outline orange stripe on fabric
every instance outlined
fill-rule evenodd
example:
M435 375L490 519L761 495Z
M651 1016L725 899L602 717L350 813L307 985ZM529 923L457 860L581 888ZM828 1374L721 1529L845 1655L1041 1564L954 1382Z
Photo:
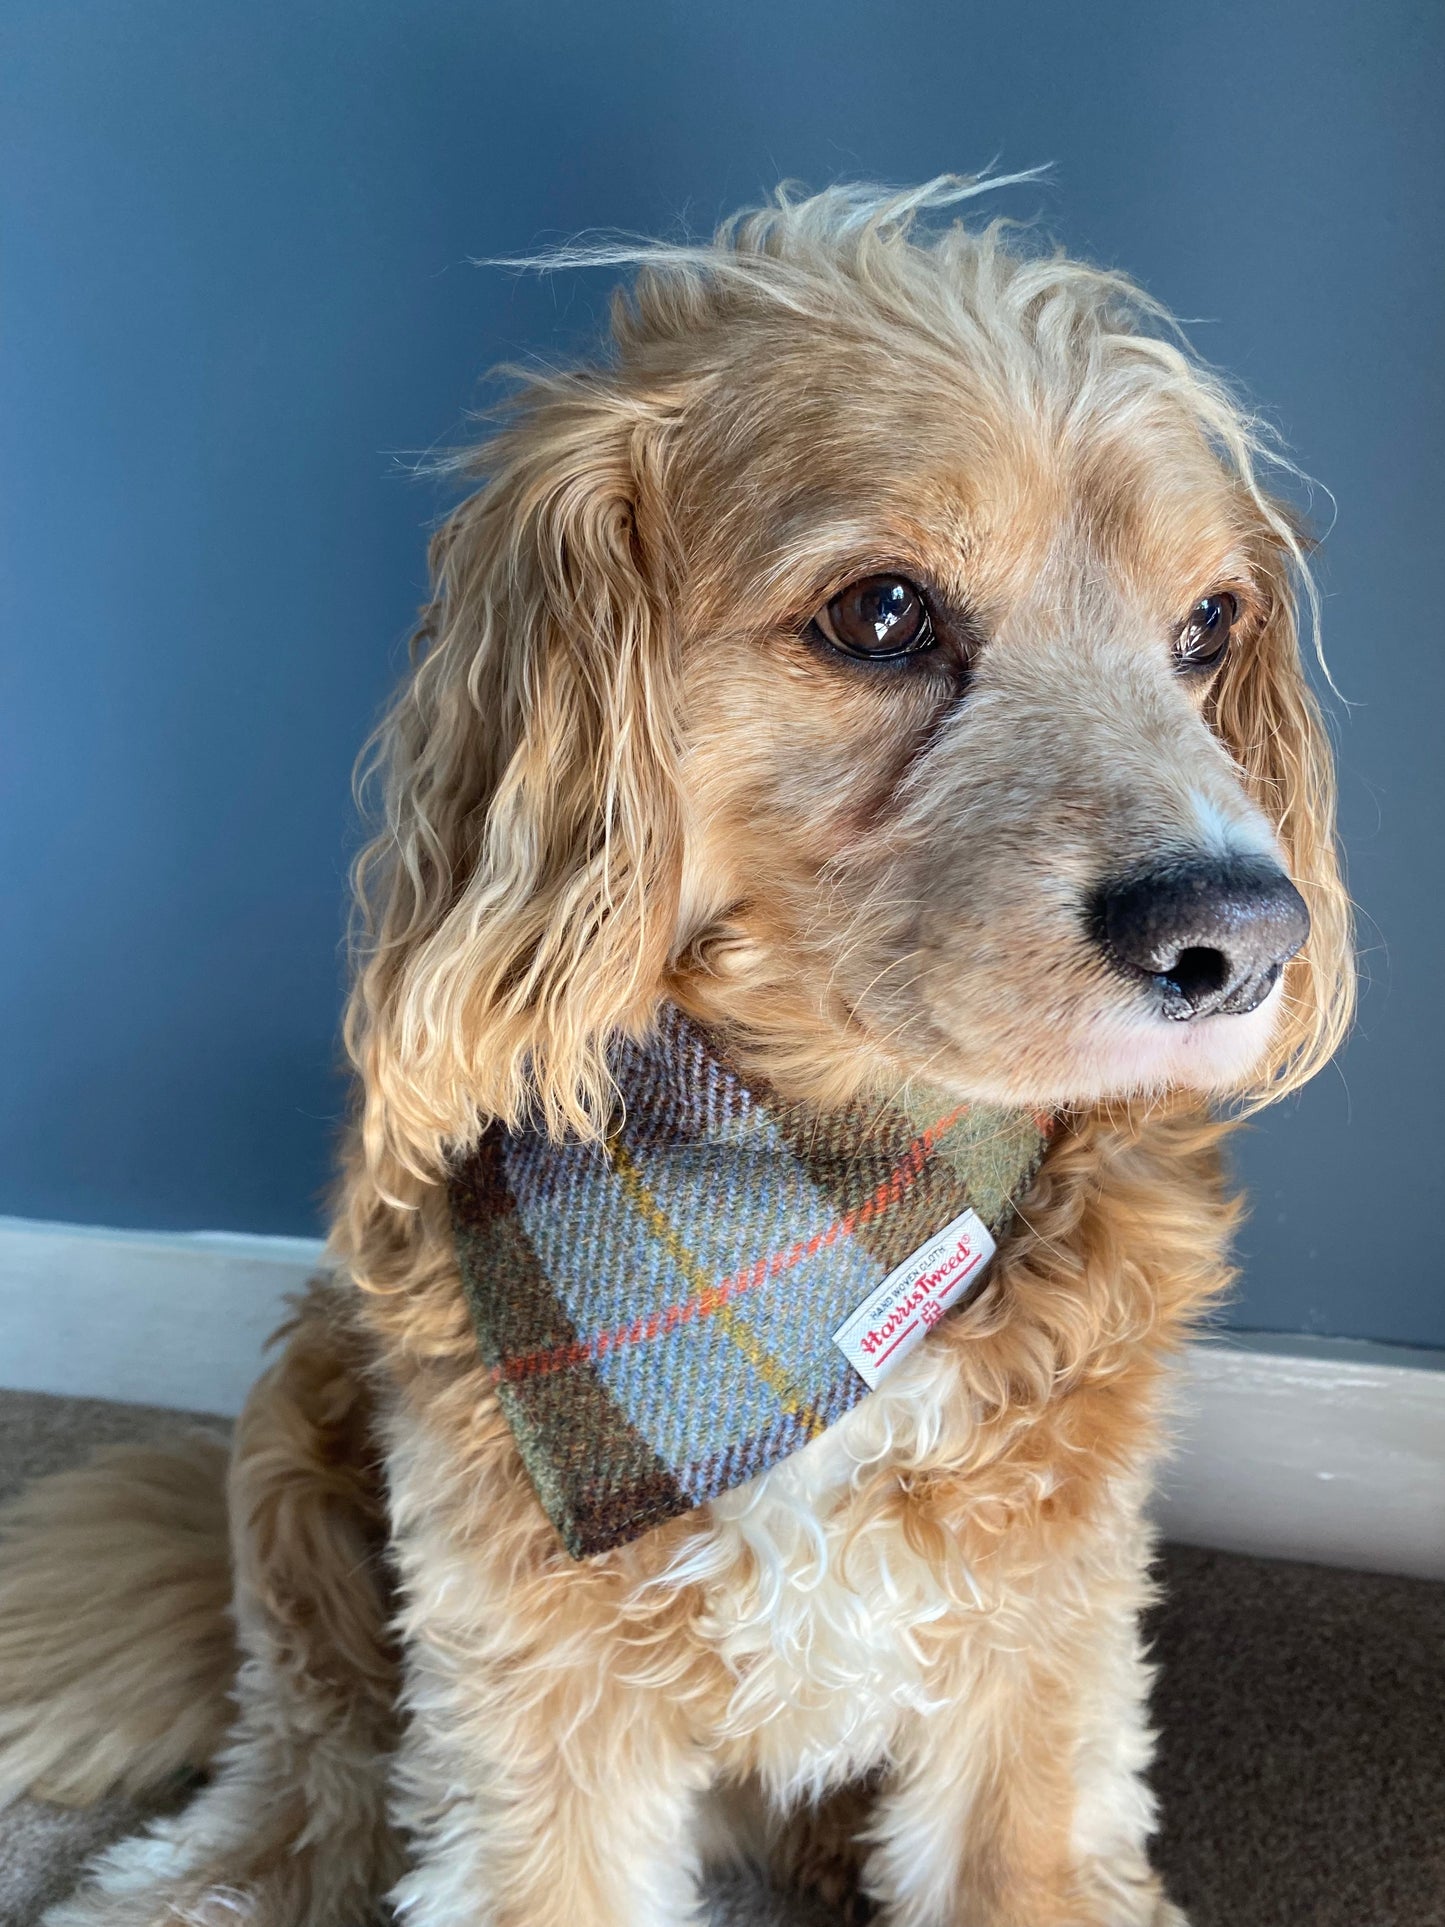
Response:
M490 1369L493 1381L520 1379L582 1363L628 1345L648 1342L683 1325L714 1315L734 1297L751 1290L826 1249L897 1204L916 1179L930 1151L969 1107L961 1104L918 1136L898 1165L863 1204L805 1240L760 1260L717 1284L702 1288L691 1298L584 1341L513 1359Z

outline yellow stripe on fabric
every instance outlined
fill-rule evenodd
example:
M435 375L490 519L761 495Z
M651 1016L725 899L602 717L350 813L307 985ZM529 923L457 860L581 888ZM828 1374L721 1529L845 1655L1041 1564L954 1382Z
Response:
M663 1245L696 1298L710 1292L712 1283L652 1194L637 1165L616 1136L609 1142L609 1151L624 1193L653 1236ZM824 1420L801 1394L785 1368L763 1347L749 1328L745 1319L728 1304L721 1304L713 1314L718 1324L792 1417L798 1420L811 1439L824 1429Z

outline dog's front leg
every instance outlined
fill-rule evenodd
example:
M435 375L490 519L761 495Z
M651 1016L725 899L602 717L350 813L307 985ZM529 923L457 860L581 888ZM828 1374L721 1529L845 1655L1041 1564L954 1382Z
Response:
M892 1775L874 1816L866 1884L890 1927L1188 1927L1149 1868L1147 1848L1155 1807L1142 1777L1152 1748L1144 1714L1149 1675L1140 1655L1136 1607L1144 1588L1141 1578L1109 1588L1091 1612L1056 1618L1057 1600L1043 1607L1050 1622L1035 1656L1015 1645L985 1652L952 1672L951 1704L915 1720L900 1738Z
M1031 1694L1019 1694L999 1680L977 1680L965 1702L914 1721L896 1749L895 1764L869 1831L875 1846L867 1864L865 1888L882 1906L887 1927L1105 1927L1079 1893L1070 1839L1073 1804L1066 1745Z
M682 1927L699 1920L694 1808L703 1780L698 1763L610 1692L593 1708L559 1681L524 1710L507 1691L450 1692L431 1679L415 1682L412 1728L399 1765L397 1816L410 1840L414 1865L395 1891L392 1901L405 1927Z
M689 1727L687 1683L675 1676L676 1647L659 1653L622 1613L606 1575L518 1551L516 1513L451 1502L443 1466L426 1453L393 1465L393 1493L400 1524L396 1545L404 1582L405 1733L396 1766L394 1812L408 1842L411 1867L391 1897L403 1927L686 1927L699 1919L697 1805L712 1772Z

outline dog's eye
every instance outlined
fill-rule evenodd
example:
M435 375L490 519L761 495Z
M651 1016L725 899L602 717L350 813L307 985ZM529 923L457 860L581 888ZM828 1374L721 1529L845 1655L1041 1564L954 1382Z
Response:
M1203 597L1193 608L1178 634L1175 645L1176 660L1186 669L1205 669L1214 667L1221 661L1228 647L1232 630L1238 619L1239 607L1236 597L1227 591Z
M935 639L931 614L921 591L907 579L887 573L862 578L838 593L814 618L809 627L831 646L852 657L878 661L917 654L934 646Z

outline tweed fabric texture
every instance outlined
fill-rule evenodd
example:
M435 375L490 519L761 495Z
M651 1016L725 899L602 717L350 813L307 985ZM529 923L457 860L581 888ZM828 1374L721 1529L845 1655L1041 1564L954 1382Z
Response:
M491 1127L450 1173L449 1191L459 1264L483 1357L541 1503L575 1558L616 1547L752 1478L816 1437L868 1394L868 1386L832 1341L835 1330L895 1267L970 1206L997 1237L1043 1156L1049 1122L1029 1113L972 1105L920 1087L823 1115L740 1077L722 1044L670 1005L644 1042L620 1041L611 1062L622 1103L606 1145L551 1141L540 1132Z

